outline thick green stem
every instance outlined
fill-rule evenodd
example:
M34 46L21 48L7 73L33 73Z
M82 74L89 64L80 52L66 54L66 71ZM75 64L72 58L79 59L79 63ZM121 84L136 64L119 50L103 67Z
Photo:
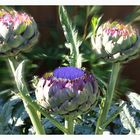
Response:
M29 104L28 103L24 97L26 95L30 96L29 95L29 93L28 92L24 92L24 94L21 90L20 93L21 94L23 98L22 98L24 105L25 108L30 118L36 133L37 134L45 134L45 131L40 121L36 111L33 107ZM10 65L13 76L15 77L15 70L13 62L9 59L8 58L9 65Z
M109 111L110 107L112 101L115 88L116 82L117 82L118 74L120 70L120 63L114 63L112 69L111 77L109 83L108 89L105 102L105 107L104 107L102 115L103 115L104 119L101 121L103 122L107 121L106 120L107 115Z
M97 125L95 133L98 134L102 134L105 128L102 128L101 130L101 126L105 123L107 119L107 115L109 111L112 101L115 88L116 82L117 82L118 74L120 70L120 63L113 63L111 76L110 78L109 85L107 91L106 97L104 101L106 101L102 104L104 104L103 109L99 116L99 118L98 125Z
M118 106L118 109L112 114L111 115L102 126L102 128L104 128L115 119L122 110L125 104L124 102L119 108Z
M30 118L36 133L37 134L45 134L45 131L41 123L36 111L34 108L23 100L24 106Z
M68 134L74 134L74 126L73 128L74 124L74 118L72 116L69 116L65 117L65 127L68 131L67 135Z
M61 124L48 114L46 110L39 105L38 105L36 101L32 100L30 96L26 95L24 95L24 97L28 103L29 104L36 110L37 110L44 116L48 118L48 120L49 120L59 129L63 132L67 134L68 134L68 130L66 129L65 128L65 127L61 125ZM21 98L23 98L22 96Z
M66 130L65 128L62 124L57 121L52 117L48 114L50 113L46 113L48 112L38 104L37 103L36 101L32 100L32 99L29 94L25 84L24 83L23 87L24 95L20 90L19 96L23 99L21 100L26 101L26 105L27 103L30 108L30 106L37 112L38 111L39 112L44 116L48 118L48 120L49 120L59 129L63 132L67 134L68 132L67 128ZM15 69L13 64L11 60L10 59L8 60L10 65L12 69L12 71L15 77ZM39 118L39 115L38 116Z

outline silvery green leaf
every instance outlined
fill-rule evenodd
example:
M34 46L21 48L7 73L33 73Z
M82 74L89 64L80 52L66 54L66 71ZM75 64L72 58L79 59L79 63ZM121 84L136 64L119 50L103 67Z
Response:
M2 117L4 121L4 122L8 124L8 123L12 124L13 120L12 119L13 110L15 105L19 102L20 102L20 99L16 96L12 96L12 98L10 98L10 100L4 104L2 111L1 110Z
M15 111L19 109L19 104L21 101L21 99L17 96L15 95L11 97L10 98L3 106L1 111L0 112L0 134L18 134L20 133L20 129L19 131L20 128L17 128L15 125L15 121L16 117L15 115Z
M17 85L19 90L22 91L23 89L22 76L23 71L22 73L23 69L23 67L24 61L22 61L17 68L15 72L15 77L16 83L19 83Z
M127 95L132 104L136 109L140 111L140 95L137 94L133 92L131 92Z
M74 66L76 65L77 67L81 66L81 64L77 65L79 64L77 63L81 63L79 59L79 62L77 62L79 54L79 48L82 42L78 37L78 33L75 28L76 27L73 27L71 22L68 16L67 12L63 6L60 6L59 9L59 16L60 20L64 33L65 37L67 42L65 43L66 47L70 49L71 65Z
M60 22L61 22L64 33L65 36L68 43L71 43L72 48L75 47L79 47L79 46L81 43L80 39L79 41L78 38L77 32L73 26L72 28L72 24L70 20L64 7L62 6L60 6L59 11Z
M136 129L137 125L134 117L136 115L132 113L135 113L135 110L134 110L126 103L123 108L121 112L120 113L120 117L122 124L124 127L125 128L129 130L130 132L130 134L135 134L136 133ZM123 100L121 104L125 102Z
M18 90L23 93L28 93L28 91L25 85L25 83L23 79L23 69L25 62L26 61L22 61L17 68L15 72L15 79L17 86Z

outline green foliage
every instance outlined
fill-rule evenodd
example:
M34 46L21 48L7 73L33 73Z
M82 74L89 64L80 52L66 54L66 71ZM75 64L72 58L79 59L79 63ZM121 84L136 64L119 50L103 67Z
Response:
M134 110L130 109L130 107L126 105L123 109L121 113L120 114L120 118L122 123L124 127L130 131L129 133L132 134L136 134L136 125L134 117L132 113L133 111Z
M100 87L101 93L101 99L106 93L107 83L109 82L109 78L111 73L111 64L104 63L103 61L97 59L94 54L92 48L91 50L90 38L93 33L95 34L101 20L101 13L102 7L96 6L79 7L78 12L74 14L70 14L74 9L74 7L66 7L60 6L59 10L59 14L60 20L64 34L66 39L65 48L63 43L60 37L58 37L56 29L51 29L51 35L54 41L51 42L46 40L45 44L40 44L36 45L30 53L25 53L21 55L16 58L19 62L23 59L28 59L28 65L26 65L25 78L27 82L29 91L34 99L35 98L34 91L31 85L31 81L35 75L39 76L43 75L46 71L49 72L53 71L57 67L63 65L75 65L76 62L77 67L81 67L95 73L97 79ZM25 110L20 98L15 94L17 90L14 85L14 80L10 80L14 77L9 74L9 70L6 61L2 58L0 58L0 86L0 134L34 134L35 132L26 111ZM133 93L128 94L128 98L131 103L125 102L125 104L119 118L119 115L109 123L107 130L112 134L140 134L139 127L140 127L139 120L140 116L139 112L140 108L139 96ZM86 114L82 116L76 120L75 129L75 134L94 134L97 119L99 111L99 104L97 107ZM110 110L108 117L117 110L119 106L118 104L123 94L124 97L126 92L129 88L129 81L120 77L115 93L114 101ZM62 134L62 132L49 121L49 119L42 117L42 122L45 128L47 134ZM137 23L139 26L139 17L140 9L138 8L126 17L125 21L129 23ZM22 79L22 75L21 70L24 63L23 61L20 66L16 71L18 87L21 91L26 91L23 86L21 79ZM64 119L59 116L54 116L58 121L64 124ZM21 7L24 8L26 11L26 7ZM16 8L20 10L20 7ZM68 54L70 49L70 55Z
M28 92L27 87L26 89L26 85L23 78L24 73L23 75L23 69L25 62L26 61L22 61L17 68L14 74L15 75L15 79L17 86L17 87L19 91L20 93L21 91L21 93L26 95Z
M122 123L125 128L129 130L129 134L140 134L140 121L139 123L140 111L139 113L140 109L140 103L139 98L140 100L140 95L139 95L135 93L131 92L128 94L128 98L130 102L125 102L125 107L124 105L123 109L120 114L120 118Z
M127 95L129 99L132 104L132 106L136 109L140 111L140 95L133 92L131 92Z
M138 6L136 7L135 7L134 11L133 11L127 16L126 16L124 20L125 20L125 22L132 24L133 23L140 22L140 7Z
M31 123L29 123L29 124L25 121L29 119L27 114L24 109L21 99L16 95L14 95L6 102L5 102L0 112L0 134L24 134L26 130L28 133L28 129L27 129L30 124L31 126Z
M92 17L91 23L92 23L93 32L93 36L97 35L96 34L96 31L99 25L99 23L102 17L94 17L96 16Z
M80 68L82 64L81 63L81 54L79 52L79 48L82 42L82 40L81 42L78 38L78 33L75 29L75 27L72 27L72 24L70 20L64 7L62 6L59 7L59 12L60 22L61 22L65 37L66 37L67 43L65 43L65 46L70 49L70 57L69 59L70 65L75 66Z

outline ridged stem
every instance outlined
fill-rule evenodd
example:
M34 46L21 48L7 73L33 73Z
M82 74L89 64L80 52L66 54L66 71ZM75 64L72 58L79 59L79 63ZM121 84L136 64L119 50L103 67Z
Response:
M50 116L48 112L47 114L47 111L39 105L38 105L36 101L32 100L30 96L26 95L23 97L27 99L26 100L28 103L29 104L36 110L40 112L41 114L47 118L49 119L47 120L50 120L52 124L53 124L59 129L66 134L68 134L69 133L67 129L57 121L51 116Z
M41 135L45 134L45 131L42 124L41 125L40 117L39 119L38 115L36 111L30 104L26 103L27 102L23 100L24 106L30 118L33 125L34 129L36 133L37 134Z
M68 130L66 129L65 128L62 124L57 121L47 113L48 112L44 109L38 104L37 103L34 99L33 101L31 97L29 94L25 84L23 85L24 87L23 86L24 92L24 94L20 94L19 92L19 95L23 101L26 101L26 105L25 103L26 107L28 104L28 106L30 109L30 110L34 109L36 112L36 113L40 112L38 116L39 117L40 117L40 113L44 116L48 118L48 120L50 120L52 124L53 124L59 129L66 134L68 133ZM13 75L14 75L15 71L15 69L12 61L9 59L8 61L10 65ZM34 120L33 118L32 120Z
M74 126L73 128L74 122L74 118L72 116L69 116L65 117L65 127L68 131L67 135L68 134L71 135L69 134L74 134Z
M36 110L29 104L28 103L26 100L25 95L27 96L28 95L29 97L29 93L22 93L20 90L20 94L21 94L23 98L22 98L24 105L25 108L30 118L36 133L37 134L45 134L45 131L37 114ZM15 70L13 62L9 59L8 60L10 68L11 66L11 71L14 77L15 77Z
M117 80L120 69L120 64L119 62L117 63L113 63L112 67L112 71L108 87L106 97L104 101L103 106L102 112L100 112L99 117L98 119L95 133L98 134L103 134L103 132L105 128L102 128L102 126L107 120L107 115L109 111L112 101L114 93L115 87Z

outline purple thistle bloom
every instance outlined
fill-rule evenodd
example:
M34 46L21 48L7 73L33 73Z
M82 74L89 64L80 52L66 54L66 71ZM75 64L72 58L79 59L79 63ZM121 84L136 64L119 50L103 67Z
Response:
M62 67L55 70L54 69L53 75L48 77L43 77L39 80L36 91L36 96L39 103L49 111L54 114L58 114L66 116L69 115L76 116L80 114L84 113L90 110L90 108L94 106L97 102L98 94L98 88L96 80L94 76L80 69L73 67Z

